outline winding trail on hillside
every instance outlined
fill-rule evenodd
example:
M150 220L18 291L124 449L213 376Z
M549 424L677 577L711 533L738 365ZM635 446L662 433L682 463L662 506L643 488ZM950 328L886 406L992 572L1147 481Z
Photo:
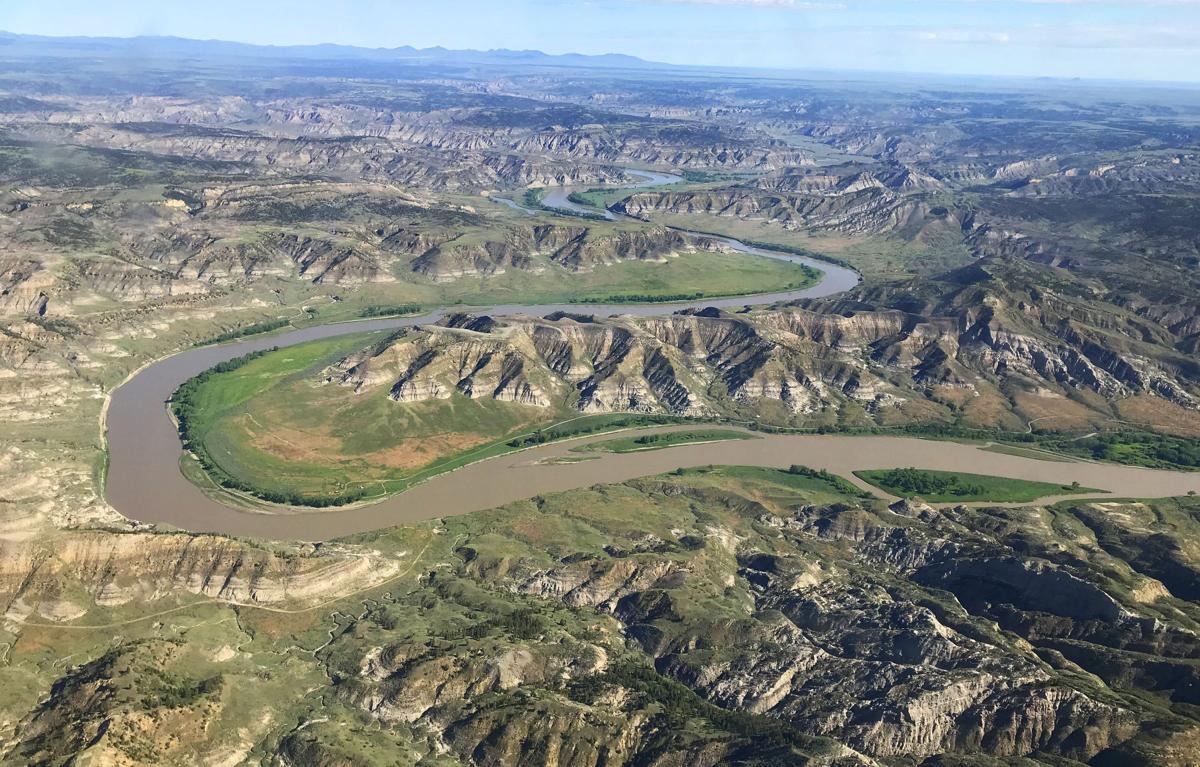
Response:
M852 471L907 467L978 473L1065 484L1075 481L1125 497L1167 497L1200 490L1200 473L1175 472L1081 462L1059 463L994 453L972 445L897 437L810 435L772 435L758 439L677 446L647 453L607 454L579 463L553 463L574 447L613 435L585 437L496 457L446 473L371 505L326 511L236 508L208 495L181 473L182 445L165 403L181 384L217 364L248 353L344 335L434 323L459 306L422 315L321 325L184 351L144 367L111 393L105 415L109 459L106 488L107 501L124 516L139 522L171 525L185 530L284 540L326 540L416 521L483 510L541 494L636 478L681 468L713 464L751 465L782 468L794 463L838 473L865 488ZM472 308L473 312L495 316L572 314L658 316L689 308L732 308L835 295L856 286L860 276L851 269L722 237L717 239L746 254L807 264L823 272L821 281L805 289L684 303L613 305L506 305ZM641 186L661 185L673 178L657 174ZM659 432L688 427L662 427L639 431Z

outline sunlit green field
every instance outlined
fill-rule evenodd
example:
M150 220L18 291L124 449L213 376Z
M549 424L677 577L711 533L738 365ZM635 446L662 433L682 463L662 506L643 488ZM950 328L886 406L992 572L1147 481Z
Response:
M445 400L401 404L389 399L387 386L361 395L346 387L324 382L322 369L371 342L381 334L357 334L290 347L265 354L237 369L211 376L193 396L195 415L189 419L189 435L223 474L266 492L330 497L361 489L380 495L398 490L436 470L440 470L511 449L503 441L563 415L558 411L490 400L478 401L456 394Z
M501 275L485 277L466 277L444 285L422 284L395 286L389 291L394 301L409 300L426 305L463 303L476 306L497 303L538 303L601 302L616 296L658 296L697 295L708 298L771 292L808 287L820 278L802 265L745 254L698 251L660 262L632 261L598 267L591 272L574 272L555 265L538 274L514 270Z

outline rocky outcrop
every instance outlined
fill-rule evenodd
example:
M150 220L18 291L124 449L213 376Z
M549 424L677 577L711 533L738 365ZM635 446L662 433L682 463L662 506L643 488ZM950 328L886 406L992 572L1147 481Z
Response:
M1103 586L1104 575L1070 566L1076 555L1043 537L1039 510L937 510L917 504L877 510L851 503L791 507L787 499L720 489L724 482L700 481L649 479L633 483L639 504L652 497L665 509L725 509L726 519L754 519L761 527L734 532L709 511L675 519L671 536L627 535L596 552L563 555L546 567L543 555L520 560L481 541L461 549L464 575L486 582L499 582L521 594L609 616L623 623L625 638L653 660L655 671L680 682L723 709L780 720L796 731L826 736L871 759L920 759L948 753L981 753L997 759L1049 753L1085 763L1103 753L1117 753L1148 724L1142 711L1101 689L1075 684L1073 662L1106 675L1124 689L1140 674L1164 680L1168 671L1116 669L1139 658L1151 634L1160 653L1185 658L1196 641L1145 617ZM987 629L995 619L1009 634ZM543 513L563 513L550 502Z
M59 620L54 611L64 610L63 595L70 583L97 605L114 607L133 602L149 602L180 591L228 602L260 604L299 604L323 599L382 580L397 570L399 564L362 554L329 550L297 557L281 557L260 548L222 538L200 536L94 532L62 535L51 544L4 543L4 564L0 578L7 619L19 622L34 614L40 620ZM85 613L91 605L83 602L77 606Z
M537 274L553 263L575 272L589 272L599 267L632 260L662 262L681 253L718 247L710 240L690 237L675 231L658 227L614 228L607 226L598 229L552 225L509 229L502 240L462 238L441 243L424 252L411 262L411 270L439 282L450 282L465 276L493 276L513 268Z
M41 262L30 259L21 259L13 257L0 257L0 315L45 314L49 301L47 291L54 282L53 278L45 271Z
M496 337L486 332L435 326L400 334L357 355L344 359L323 373L325 381L362 391L382 385L390 385L390 398L399 402L445 399L455 392L470 398L488 398L544 408L550 406L553 396L563 388L563 384L535 363L535 353L527 339L507 334Z
M1032 319L1012 293L980 300L981 283L974 281L961 289L974 294L968 308L958 308L953 298L939 310L959 315L927 318L904 311L816 311L794 308L729 316L718 313L686 313L660 318L593 320L569 317L478 320L472 328L452 320L453 327L427 326L347 358L323 374L325 379L360 390L387 384L398 401L447 398L454 392L543 406L563 400L586 413L629 411L697 415L781 406L787 418L812 416L854 403L879 418L897 417L913 400L935 401L945 387L976 393L1014 375L1063 393L1087 391L1113 402L1134 394L1148 394L1189 409L1197 405L1196 381L1190 368L1173 359L1151 357L1149 348L1116 339L1077 320L1055 321L1055 301L1042 298L1043 317ZM906 306L896 295L884 300Z
M282 234L269 239L268 244L278 249L297 265L300 276L315 283L331 282L339 284L374 281L380 277L380 266L371 258L351 247L338 245L328 240L311 238L288 234Z
M542 271L544 267L534 261L529 254L507 242L492 241L476 242L464 242L450 241L430 249L412 261L411 266L412 271L430 278L436 282L451 282L466 276L493 276L503 274L511 268L534 272Z
M878 235L904 232L906 237L919 238L924 229L953 227L955 222L949 210L926 202L922 193L938 188L938 182L909 168L897 168L884 172L849 172L845 175L825 172L794 172L764 177L754 185L694 191L639 192L618 203L615 208L630 215L644 218L656 213L725 216L764 222L790 229Z

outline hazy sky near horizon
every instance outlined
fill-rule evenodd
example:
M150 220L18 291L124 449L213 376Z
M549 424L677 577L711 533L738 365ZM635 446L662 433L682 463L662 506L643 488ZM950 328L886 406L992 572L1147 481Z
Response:
M683 64L1189 81L1200 81L1200 0L339 0L106 0L0 0L0 29L17 33L108 36L169 35L269 44L335 43L373 47L419 47L539 49L551 53L625 53L653 60Z

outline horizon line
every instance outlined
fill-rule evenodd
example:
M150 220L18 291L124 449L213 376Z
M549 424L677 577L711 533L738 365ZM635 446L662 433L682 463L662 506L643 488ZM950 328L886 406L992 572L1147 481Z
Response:
M715 73L738 73L811 74L893 77L972 79L1031 83L1045 83L1125 87L1139 85L1192 90L1200 88L1200 79L1186 80L1095 78L1078 75L999 74L994 72L954 72L906 69L887 70L812 66L794 67L739 65L691 64L646 59L635 54L614 51L592 54L570 51L552 53L536 48L452 48L441 45L422 47L406 44L391 47L360 45L330 41L315 43L290 43L256 42L219 38L197 38L174 34L152 35L52 35L16 32L0 29L0 37L31 40L56 41L102 41L133 42L141 40L179 41L200 44L219 44L284 52L289 50L333 48L374 53L393 53L408 50L416 52L443 52L453 54L532 54L549 58L574 58L591 59L622 58L652 67Z

